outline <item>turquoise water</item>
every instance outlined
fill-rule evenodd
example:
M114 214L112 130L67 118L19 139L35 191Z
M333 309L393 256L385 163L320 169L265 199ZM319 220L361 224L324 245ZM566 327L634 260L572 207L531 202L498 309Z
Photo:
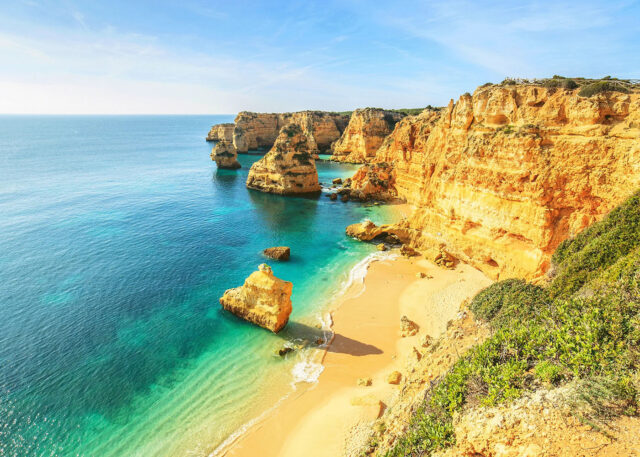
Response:
M315 327L351 268L373 249L344 237L344 226L367 217L380 222L388 217L384 209L352 203L332 202L327 198L286 198L247 190L244 185L249 167L260 155L242 155L240 171L218 171L209 156L211 146L203 140L211 124L232 121L233 116L0 116L0 456L127 456L208 455L231 434L296 387L291 370L299 370L308 356L303 350L282 359L273 354L284 342L314 338L320 332ZM271 263L276 275L294 283L293 310L290 325L277 336L242 321L219 308L218 299L226 288L238 286L263 260L260 250L273 245L292 246L291 262ZM353 166L318 162L320 181L353 174Z

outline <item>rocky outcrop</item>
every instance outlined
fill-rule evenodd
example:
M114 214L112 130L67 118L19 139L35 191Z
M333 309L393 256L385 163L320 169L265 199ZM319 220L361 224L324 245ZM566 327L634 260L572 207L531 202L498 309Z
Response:
M363 163L374 159L376 152L385 139L393 130L397 122L403 118L405 114L374 108L356 109L352 115L348 125L341 137L333 146L333 154L331 159L337 161L355 163Z
M212 150L211 157L216 163L219 169L236 169L241 168L241 166L237 159L237 153L234 146L230 141L220 140Z
M479 87L473 95L465 94L442 111L428 110L400 121L378 150L374 162L392 163L394 170L394 186L399 197L416 206L414 214L396 227L408 236L412 245L432 257L444 249L455 257L473 265L494 278L522 277L535 278L547 271L552 253L561 241L576 234L588 225L601 218L640 186L640 93L603 92L588 98L578 96L578 91L529 85Z
M309 151L314 147L315 143L308 132L304 131L302 127L297 124L292 124L282 128L278 137L271 150L261 159L252 165L246 184L248 188L259 190L265 192L287 195L298 194L308 194L320 192L321 187L318 181L318 176L313 157Z
M277 260L286 261L290 259L290 248L285 246L280 246L276 247L273 247L263 250L263 254L268 257Z
M210 130L206 138L207 141L233 141L233 133L235 125L232 123L215 124Z
M219 300L224 309L231 312L235 315L269 330L275 333L279 332L287 323L292 310L291 296L292 290L292 283L278 278L274 276L271 268L265 264L260 264L258 271L252 273L245 281L243 286L227 290Z
M395 185L395 172L393 167L389 164L385 162L378 162L380 163L367 164L358 169L351 180L350 191L350 197L362 201L373 200L390 201L395 199L398 194Z
M332 143L340 137L348 122L349 117L341 114L317 111L305 111L290 113L264 113L240 112L236 118L232 138L234 145L239 153L245 153L249 150L268 149L272 147L282 128L290 124L297 124L309 135L310 153L315 153L328 151Z
M409 239L409 235L406 229L393 224L387 224L378 226L368 219L366 222L351 224L346 229L346 235L362 241L383 240L394 243L402 242Z

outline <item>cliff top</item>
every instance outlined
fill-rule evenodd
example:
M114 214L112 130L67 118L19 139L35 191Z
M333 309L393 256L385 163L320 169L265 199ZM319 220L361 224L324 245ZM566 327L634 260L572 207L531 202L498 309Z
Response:
M579 89L578 96L589 97L598 93L608 91L612 91L626 93L634 92L640 89L640 79L620 79L609 76L599 79L594 79L579 77L567 77L556 75L550 78L535 79L517 78L506 78L500 84L486 83L478 87L476 90L494 86L536 86L548 88L559 88L572 90Z

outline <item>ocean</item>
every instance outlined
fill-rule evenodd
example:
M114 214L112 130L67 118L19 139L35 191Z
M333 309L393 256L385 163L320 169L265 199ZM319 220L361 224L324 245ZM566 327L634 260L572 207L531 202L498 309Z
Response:
M294 390L316 380L322 369L315 361L318 349L298 350L282 358L274 353L284 344L303 344L325 335L328 308L344 288L354 267L375 251L373 246L346 238L345 226L368 218L376 222L388 221L391 211L384 207L318 198L281 197L249 190L244 186L248 171L260 153L238 156L243 168L237 171L218 170L209 157L211 146L203 140L212 124L232 121L234 116L202 115L194 116L0 116L0 456L206 456ZM221 309L218 299L226 289L238 286L263 262L269 263L277 276L293 282L293 312L288 327L277 335L243 321ZM321 182L352 175L356 168L351 165L317 162ZM291 261L280 263L262 258L261 250L278 244L292 247Z

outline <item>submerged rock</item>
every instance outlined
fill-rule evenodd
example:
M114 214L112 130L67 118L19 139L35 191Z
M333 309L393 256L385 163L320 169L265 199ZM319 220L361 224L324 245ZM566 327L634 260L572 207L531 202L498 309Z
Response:
M291 296L292 290L292 283L275 277L270 267L265 264L261 264L258 271L252 273L245 281L243 286L227 290L220 299L222 307L239 317L276 333L280 331L287 323L292 310Z
M283 357L289 353L294 351L294 348L293 348L289 346L282 346L281 348L277 350L277 355L280 355L278 356Z
M290 259L290 248L285 246L280 246L276 247L266 248L263 252L264 255L273 259L277 260L286 261Z
M232 143L228 141L220 140L212 150L211 157L216 163L219 169L237 169L242 167L237 160L237 153Z
M263 158L252 165L246 183L247 187L265 192L285 195L318 193L321 189L315 164L311 152L315 146L315 142L312 143L310 136L298 124L290 124L282 129L272 148Z

